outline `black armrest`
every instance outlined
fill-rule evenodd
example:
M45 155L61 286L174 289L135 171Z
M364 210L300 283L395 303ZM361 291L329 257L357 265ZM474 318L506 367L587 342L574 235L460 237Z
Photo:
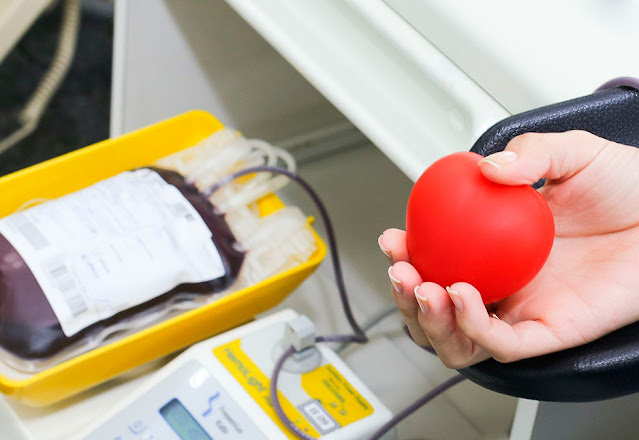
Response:
M617 87L619 88L604 89L587 96L533 110L509 117L501 121L490 128L476 141L471 150L484 156L503 150L511 139L526 132L562 132L572 130L585 130L603 138L624 144L639 147L639 90L628 87Z
M621 396L639 391L639 322L616 331L586 345L548 355L507 364L500 364L492 359L459 371L466 377L477 384L497 392L523 398L547 401L595 401ZM518 135L527 132L560 132L577 129L585 130L604 138L639 148L639 90L629 87L616 87L598 91L591 95L541 108L510 117L500 122L488 130L480 137L471 150L485 156L504 149L509 140ZM631 80L624 82L611 82L611 87L622 84L635 85Z

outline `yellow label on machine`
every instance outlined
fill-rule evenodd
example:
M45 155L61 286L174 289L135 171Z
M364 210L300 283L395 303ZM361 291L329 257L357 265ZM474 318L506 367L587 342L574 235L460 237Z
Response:
M301 374L300 388L309 396L304 402L297 402L297 407L293 404L278 390L278 395L282 408L292 422L308 434L318 438L322 435L371 415L374 409L332 364L326 364L310 372ZM266 413L290 439L296 439L280 421L273 407L270 397L270 380L241 348L241 340L239 339L215 348L213 352L216 357Z
M332 364L326 364L302 375L302 387L312 398L316 399L342 427L359 420L373 413L373 408L353 387L339 372Z
M270 396L270 380L252 361L241 348L241 340L238 339L227 344L214 348L213 353L224 366L267 414L289 438L293 440L297 439L281 422L274 409ZM279 401L283 410L290 420L306 433L319 439L319 434L312 426L282 393L278 391Z

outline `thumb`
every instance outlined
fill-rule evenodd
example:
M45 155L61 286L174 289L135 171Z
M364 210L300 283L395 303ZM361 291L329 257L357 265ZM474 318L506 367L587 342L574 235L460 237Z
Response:
M494 182L507 185L530 185L543 178L558 181L565 180L573 176L589 165L604 147L611 142L584 131L570 131L562 133L528 133L515 137L509 142L504 151L492 154L483 159L478 163L484 176Z

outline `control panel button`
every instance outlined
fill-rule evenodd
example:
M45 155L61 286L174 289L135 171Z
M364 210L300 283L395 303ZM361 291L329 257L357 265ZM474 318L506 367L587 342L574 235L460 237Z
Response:
M146 426L143 421L138 419L131 423L128 427L131 432L136 435L142 432L146 429Z

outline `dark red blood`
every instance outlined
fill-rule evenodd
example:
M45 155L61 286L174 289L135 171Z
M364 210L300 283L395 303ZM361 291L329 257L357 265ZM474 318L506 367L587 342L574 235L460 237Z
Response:
M37 281L21 256L9 242L0 234L0 346L7 351L19 357L27 359L47 358L68 347L75 342L97 333L111 325L169 301L179 294L188 293L207 295L225 290L236 280L245 255L235 245L236 241L223 216L193 185L188 184L180 174L172 171L153 169L167 182L177 187L197 211L213 234L213 241L221 256L226 272L224 277L207 282L184 284L149 301L121 312L107 319L98 322L70 337L65 335L55 314Z

